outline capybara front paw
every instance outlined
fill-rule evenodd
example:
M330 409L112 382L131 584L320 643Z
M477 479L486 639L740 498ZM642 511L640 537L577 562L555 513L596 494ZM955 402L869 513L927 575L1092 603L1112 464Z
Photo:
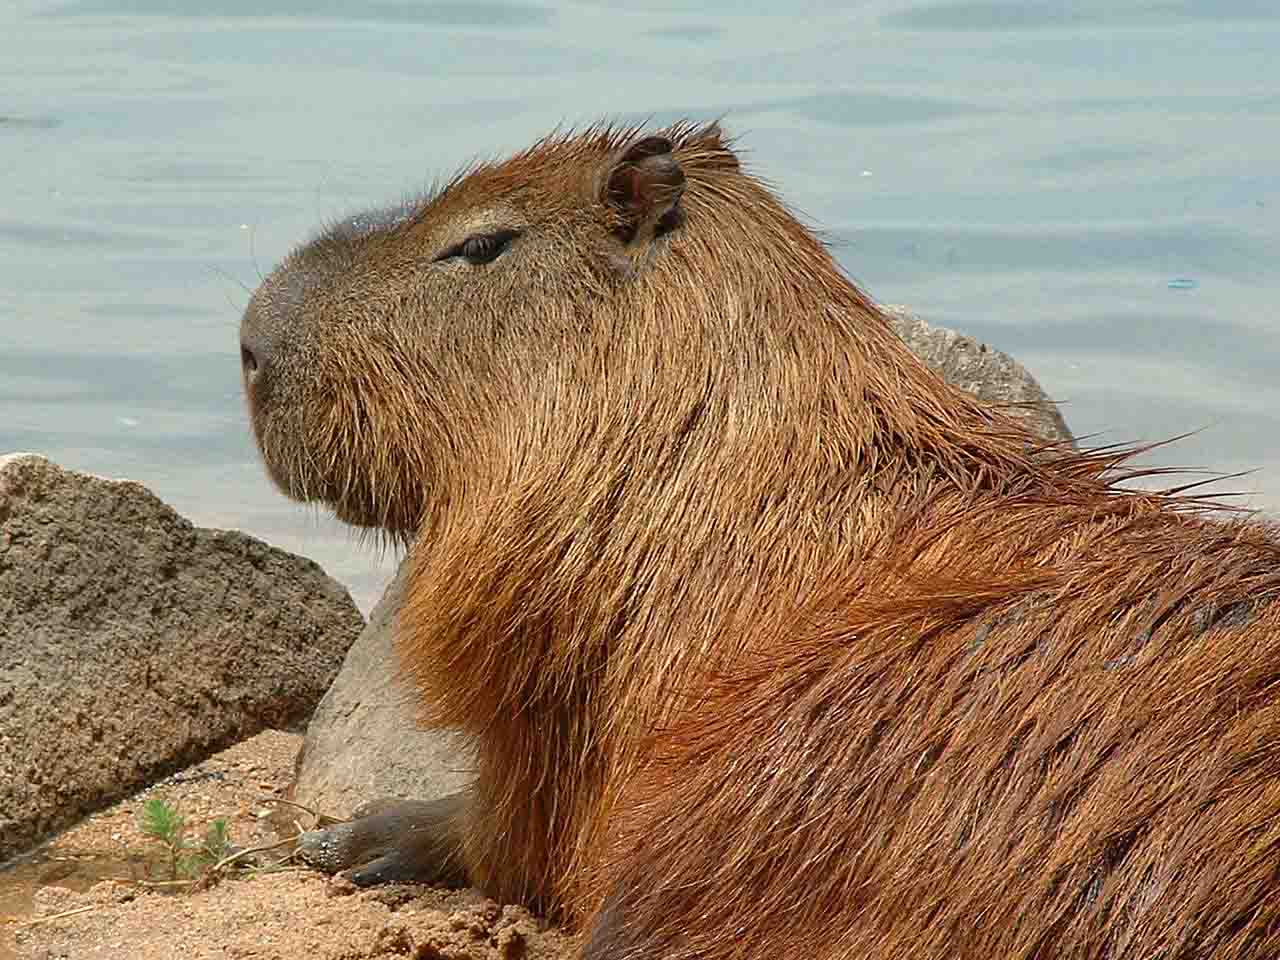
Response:
M328 827L304 832L298 839L297 856L311 867L331 873L344 872L353 883L364 886L386 883L439 883L461 887L467 882L458 840L461 798L456 795L433 801L380 800L365 805L356 811L351 820Z

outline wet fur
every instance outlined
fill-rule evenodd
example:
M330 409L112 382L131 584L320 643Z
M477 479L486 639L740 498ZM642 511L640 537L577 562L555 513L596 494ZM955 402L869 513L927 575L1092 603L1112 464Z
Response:
M911 354L815 239L739 162L718 130L680 126L665 133L686 182L667 235L623 226L599 184L639 130L606 128L550 138L507 162L475 168L403 216L331 231L287 261L250 306L281 319L292 359L253 419L270 473L291 496L330 502L343 518L413 540L411 589L400 619L400 656L432 722L470 730L482 758L463 845L469 878L494 896L537 904L587 931L590 957L1246 957L1280 953L1280 660L1275 626L1280 554L1272 530L1254 521L1210 519L1196 500L1127 489L1124 451L1077 452L1035 440L1013 420L944 383ZM528 245L504 270L421 281L422 264L470 222L522 221Z

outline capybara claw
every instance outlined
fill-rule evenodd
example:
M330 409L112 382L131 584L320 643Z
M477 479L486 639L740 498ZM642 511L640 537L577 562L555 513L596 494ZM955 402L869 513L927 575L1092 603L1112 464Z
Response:
M358 831L360 821L351 821L325 828L306 831L298 837L296 852L297 858L310 866L328 873L335 873L359 865L355 858L356 845L352 843L352 834Z

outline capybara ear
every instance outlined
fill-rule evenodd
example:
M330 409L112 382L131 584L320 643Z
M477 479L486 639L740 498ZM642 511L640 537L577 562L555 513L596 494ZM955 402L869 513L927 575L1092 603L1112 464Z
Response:
M643 242L672 228L678 221L678 203L685 186L685 174L672 154L672 141L660 136L649 136L630 145L610 156L603 179L601 200L617 215L615 232L623 243Z

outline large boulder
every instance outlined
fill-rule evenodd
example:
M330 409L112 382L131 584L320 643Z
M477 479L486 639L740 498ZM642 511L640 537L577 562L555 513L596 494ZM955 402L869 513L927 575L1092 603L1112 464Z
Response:
M335 816L346 816L366 801L386 797L431 800L459 790L475 765L465 740L454 733L421 729L416 722L413 694L399 678L393 646L395 616L403 593L407 564L403 565L371 616L368 626L349 652L342 669L308 726L294 792L296 800ZM1026 419L1031 428L1048 439L1072 442L1071 435L1056 408L1027 371L1011 357L944 328L932 327L903 308L889 307L890 318L907 345L949 381L994 403L1014 405L1009 412Z
M266 727L284 727L304 721L334 677L346 651L365 623L346 591L315 564L242 534L194 527L141 485L66 471L38 455L0 456L0 861L17 853L74 820Z

